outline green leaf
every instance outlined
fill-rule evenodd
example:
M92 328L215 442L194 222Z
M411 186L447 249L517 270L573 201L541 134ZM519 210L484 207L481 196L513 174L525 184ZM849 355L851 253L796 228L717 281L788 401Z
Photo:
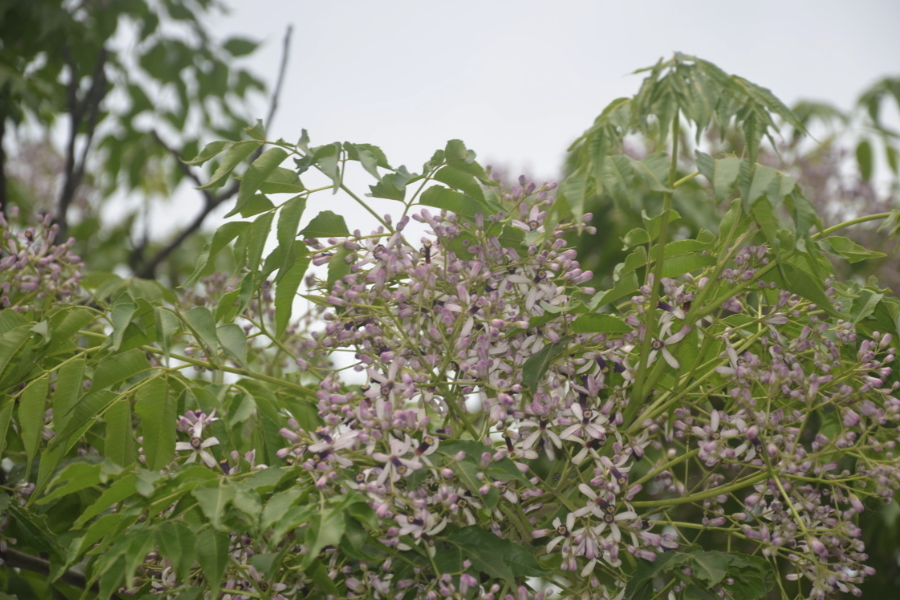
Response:
M232 504L237 509L246 515L250 524L256 529L256 523L259 522L262 506L259 495L256 492L241 485L236 485L233 490Z
M728 573L728 557L724 552L718 551L710 551L706 552L697 552L691 553L692 561L691 561L695 577L705 581L708 587L714 586L720 583Z
M470 460L465 460L451 463L451 468L461 483L474 495L479 496L479 488L484 485L478 477L482 470L480 467ZM480 454L473 457L473 460L480 460Z
M184 314L184 319L191 331L196 341L202 345L208 360L215 362L219 351L219 346L216 328L215 319L211 311L207 308L203 306L195 306Z
M340 597L340 592L330 577L328 571L320 561L314 560L310 566L306 570L315 583L322 591L326 596L333 597Z
M868 181L871 179L873 170L873 154L871 145L868 140L863 140L856 146L856 157L861 179Z
M48 355L54 352L70 341L70 339L91 322L95 318L94 314L86 309L77 307L66 310L65 318L59 323L54 323L52 332L51 339L45 350Z
M289 200L281 206L277 228L277 236L278 246L281 250L281 263L279 267L279 278L283 277L283 273L288 265L298 258L294 251L300 220L306 207L306 197L298 196Z
M182 160L183 163L187 165L201 165L219 154L226 149L232 146L234 142L220 141L214 141L206 145L203 150L196 155L192 160Z
M523 374L523 383L534 393L552 363L553 360L565 353L568 347L569 336L565 336L558 342L549 344L533 355L525 362L522 368Z
M197 188L202 190L219 187L235 168L263 144L259 141L253 140L244 140L235 143L231 146L216 170L211 177L208 183Z
M197 500L199 506L213 528L222 531L230 531L230 526L226 525L223 521L227 504L233 500L234 494L234 487L216 482L210 486L200 486L196 487L192 490L192 494Z
M442 556L445 552L459 553L461 559L471 561L474 570L488 574L490 577L504 580L515 585L516 577L539 577L551 573L546 569L542 568L533 555L521 546L511 541L500 538L478 526L470 526L452 532L442 540L451 545L451 550L436 553L435 560L440 571L448 572L441 568L448 566L446 556ZM455 561L451 555L451 564Z
M632 327L628 326L622 319L608 314L595 314L587 314L577 317L571 324L571 330L575 333L626 333L632 331Z
M341 237L349 236L349 231L343 217L327 210L321 212L315 216L307 226L299 233L305 238L318 238Z
M219 227L213 236L212 241L206 244L200 254L195 270L185 283L183 287L187 287L195 283L206 270L207 266L217 256L219 252L233 240L241 234L246 231L250 224L246 222L228 222Z
M102 390L85 395L70 413L71 418L67 423L65 429L48 442L48 450L63 445L68 451L106 409L118 398L119 394L106 390Z
M305 187L302 183L296 171L281 167L276 167L266 178L260 188L261 194L275 194L288 193L297 194L305 191Z
M163 350L164 356L168 359L170 354L172 339L180 330L180 323L176 315L169 310L164 309L161 307L155 307L156 324L157 342Z
M307 255L296 258L277 281L275 291L275 335L280 336L284 333L291 319L294 301L300 285L311 261L311 256ZM305 250L306 246L301 242L295 242ZM299 254L298 250L295 254Z
M261 263L263 251L271 229L271 225L274 218L274 213L268 212L258 217L251 225L248 233L247 244L247 268L254 277L258 276L257 272Z
M11 420L13 411L15 407L15 401L13 397L4 394L0 400L0 456L1 456L6 447L6 443L9 425Z
M780 176L779 172L772 168L764 165L752 164L747 161L742 161L740 167L739 186L745 206L749 207L766 192L775 179Z
M15 536L19 544L30 546L39 552L46 552L58 556L62 553L56 535L50 531L46 524L46 515L31 514L16 503L10 503L7 509L7 514L17 525L15 530L19 534Z
M405 166L400 166L394 173L387 173L381 178L377 184L370 186L371 196L379 198L383 198L402 201L405 199L406 187L408 183L420 177L410 173Z
M594 295L588 305L589 310L595 310L604 306L612 303L624 297L632 295L639 288L639 284L636 273L632 271L620 277L612 289L599 292Z
M451 190L442 186L432 186L419 196L418 204L450 211L469 220L474 220L476 215L480 213L486 218L494 213L493 211L474 197Z
M723 201L730 195L740 171L741 159L732 157L716 160L707 154L697 151L695 152L698 170L712 185L717 204Z
M360 162L364 169L376 179L381 179L376 167L381 167L387 169L391 168L384 153L379 147L369 144L353 144L346 141L343 146L347 154L348 159Z
M875 311L881 301L884 297L884 294L874 292L871 290L864 288L859 291L859 295L853 299L850 309L850 314L852 318L852 323L855 325L861 321L870 317Z
M288 157L288 153L280 147L274 147L266 151L253 162L244 174L240 184L236 205L224 218L227 218L239 213L244 205L259 191L263 184L276 168Z
M587 177L582 173L576 172L567 177L560 186L560 192L566 201L576 223L581 227L584 213L584 205L586 200L588 185Z
M49 376L45 375L36 380L25 389L20 396L17 417L22 441L26 451L29 467L40 445L46 400L48 395L49 383Z
M636 228L629 231L622 239L627 247L633 247L638 245L650 243L650 238L646 229L642 228Z
M444 166L437 171L432 177L433 179L473 197L484 203L485 197L481 185L475 176L449 166Z
M304 525L310 522L311 517L319 508L315 506L295 506L290 508L275 522L271 524L271 533L269 539L269 548L273 548L282 541L285 535L296 530L298 526Z
M252 196L242 207L239 214L245 219L266 212L274 210L275 206L264 194L260 193Z
M156 378L141 387L136 393L136 399L135 410L141 418L141 426L144 452L146 459L147 468L156 471L163 469L172 459L175 452L177 415L174 403L169 397L166 379Z
M664 192L670 192L675 191L668 184L668 176L669 162L666 153L656 153L646 157L640 161L632 160L632 164L635 174L641 178L648 186L651 191Z
M696 254L690 254L666 258L662 270L662 276L670 278L690 272L693 272L715 264L716 262L716 257L712 255Z
M137 309L137 306L129 295L123 294L117 301L113 307L110 315L110 319L113 327L113 343L112 350L117 351L120 349L125 332L133 317Z
M51 483L52 491L38 501L38 504L46 504L56 499L98 484L102 482L104 477L103 471L104 467L103 463L90 463L78 461L70 464L57 475Z
M252 138L256 140L261 142L265 140L265 127L263 122L261 119L257 119L255 124L244 128L244 132Z
M831 236L819 242L824 246L829 247L834 253L844 257L849 263L855 263L872 258L879 258L887 256L883 253L869 250L846 237L838 236Z
M810 229L815 226L820 232L822 228L821 221L809 199L804 196L798 186L785 200L785 205L790 212L795 224L796 235L800 238L808 239L810 235Z
M235 324L227 324L217 328L217 337L226 355L235 360L241 366L248 364L248 359L247 352L248 348L246 336L242 327Z
M136 491L136 477L133 475L128 475L123 478L116 481L107 489L101 494L99 498L85 510L73 524L73 529L80 529L89 521L110 507L130 498Z
M104 455L118 465L125 467L131 465L134 461L134 439L130 400L126 397L118 400L107 409L103 417L106 424L106 434L104 444Z
M335 283L351 272L351 266L346 261L346 257L353 252L343 247L339 247L329 260L328 267L328 275L325 288L329 291L333 289Z
M201 531L196 537L195 551L197 558L210 589L217 590L221 585L223 577L229 558L228 554L229 542L228 535L208 528Z
M782 263L784 275L777 269L771 270L762 277L763 281L773 282L779 287L809 300L820 308L833 316L840 318L840 314L833 307L830 301L824 292L819 282L804 271L788 262Z
M231 37L222 44L222 48L228 52L234 57L240 57L248 55L254 52L259 45L259 43L242 37Z
M323 548L330 545L338 546L345 530L345 522L343 510L335 508L322 513L313 515L306 530L306 538L307 554L301 563L301 568L308 569L316 559Z
M668 225L670 226L681 219L681 215L673 209L670 209L664 213L661 213L651 218L642 210L642 218L648 231L650 238L655 241L659 237L662 227L662 221L664 216L667 215Z
M614 155L605 157L602 169L600 171L600 180L602 185L603 191L615 199L620 200L628 201L634 186L634 169L630 157L619 155Z
M18 354L31 337L32 333L30 324L26 324L15 328L0 335L0 380L5 375L5 371L12 358Z
M167 521L160 524L155 533L156 538L160 553L170 561L179 577L186 582L190 577L190 571L196 555L195 548L196 544L194 533L187 527L177 522Z
M333 181L334 185L335 194L341 185L341 176L339 164L342 152L342 145L337 142L316 148L312 158L319 170Z
M778 247L777 232L778 228L775 215L771 203L767 197L761 197L752 204L751 211L756 221L765 235L769 245L776 254L776 258L781 259L778 255Z

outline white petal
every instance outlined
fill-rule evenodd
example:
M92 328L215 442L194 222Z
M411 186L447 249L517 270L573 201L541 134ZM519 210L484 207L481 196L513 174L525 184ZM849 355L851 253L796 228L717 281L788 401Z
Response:
M665 346L662 350L662 354L665 360L672 368L677 369L681 366L679 363L669 351Z

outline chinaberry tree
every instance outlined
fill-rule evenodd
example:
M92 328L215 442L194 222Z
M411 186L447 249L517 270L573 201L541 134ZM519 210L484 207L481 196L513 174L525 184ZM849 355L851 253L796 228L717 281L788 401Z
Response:
M897 234L898 211L863 215L826 228L794 177L757 161L780 120L801 131L804 124L768 90L697 58L678 54L649 68L637 95L610 104L573 146L572 171L559 185L526 180L502 187L460 140L451 140L416 171L392 166L377 145L343 142L313 146L305 132L296 143L268 139L261 124L247 128L244 138L209 143L189 164L217 161L205 187L220 190L248 158L228 220L204 247L192 277L176 292L154 281L86 272L51 218L24 230L4 221L3 310L0 314L0 426L4 471L4 572L8 593L49 597L56 590L71 597L310 598L820 598L858 592L872 572L858 522L871 506L891 501L900 479L896 450L900 384L894 371L900 302L887 291L840 282L832 262L879 256L841 234L860 223L881 222L886 236ZM627 200L646 187L659 194L659 204L621 238L629 252L598 291L566 239L594 230L585 199L604 192ZM682 133L700 137L712 126L743 131L746 155L682 154ZM716 222L685 237L677 226L683 188L701 181ZM345 194L379 221L373 232L353 231L342 215L318 208L333 191ZM371 175L370 197L394 201L395 210L383 215L347 182L349 168ZM655 151L639 159L623 153L623 140L634 132L659 140ZM213 272L221 253L234 256L232 273ZM327 185L311 187L316 171Z

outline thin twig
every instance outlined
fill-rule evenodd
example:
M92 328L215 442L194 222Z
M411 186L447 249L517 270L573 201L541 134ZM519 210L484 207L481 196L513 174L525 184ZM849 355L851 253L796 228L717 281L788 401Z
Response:
M164 247L134 272L136 276L142 278L155 278L157 267L193 233L199 229L210 212L239 191L239 183L235 182L226 189L215 195L206 190L198 190L204 197L204 206L191 223ZM277 82L272 96L265 126L268 128L274 117L279 104L279 99L286 73L293 27L289 25L286 31L283 43L281 60ZM150 133L156 142L174 157L182 172L199 186L203 185L202 180L190 167L182 162L176 151L165 143L155 130ZM251 162L257 158L262 152L262 146L251 157Z
M267 132L270 128L279 104L279 100L283 82L285 78L286 70L289 54L290 44L293 30L293 26L289 24L286 30L282 47L282 55L279 70L278 78L271 102L265 125Z

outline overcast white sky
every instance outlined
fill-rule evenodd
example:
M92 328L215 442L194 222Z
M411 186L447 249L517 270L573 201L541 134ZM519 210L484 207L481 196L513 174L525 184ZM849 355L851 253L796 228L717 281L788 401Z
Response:
M800 98L826 100L848 109L859 92L882 75L900 72L900 0L757 0L741 3L723 0L647 0L615 1L561 0L347 1L231 0L232 13L217 20L213 30L223 37L239 34L265 41L263 47L250 61L251 68L275 85L285 26L294 24L292 50L280 108L269 135L294 141L306 127L314 144L346 140L381 145L393 165L406 164L414 171L450 138L462 138L481 160L545 178L555 177L567 145L584 130L611 99L636 93L642 76L628 74L676 51L699 56L768 88L789 105ZM263 117L267 108L260 103L257 116ZM355 210L339 203L339 212Z

